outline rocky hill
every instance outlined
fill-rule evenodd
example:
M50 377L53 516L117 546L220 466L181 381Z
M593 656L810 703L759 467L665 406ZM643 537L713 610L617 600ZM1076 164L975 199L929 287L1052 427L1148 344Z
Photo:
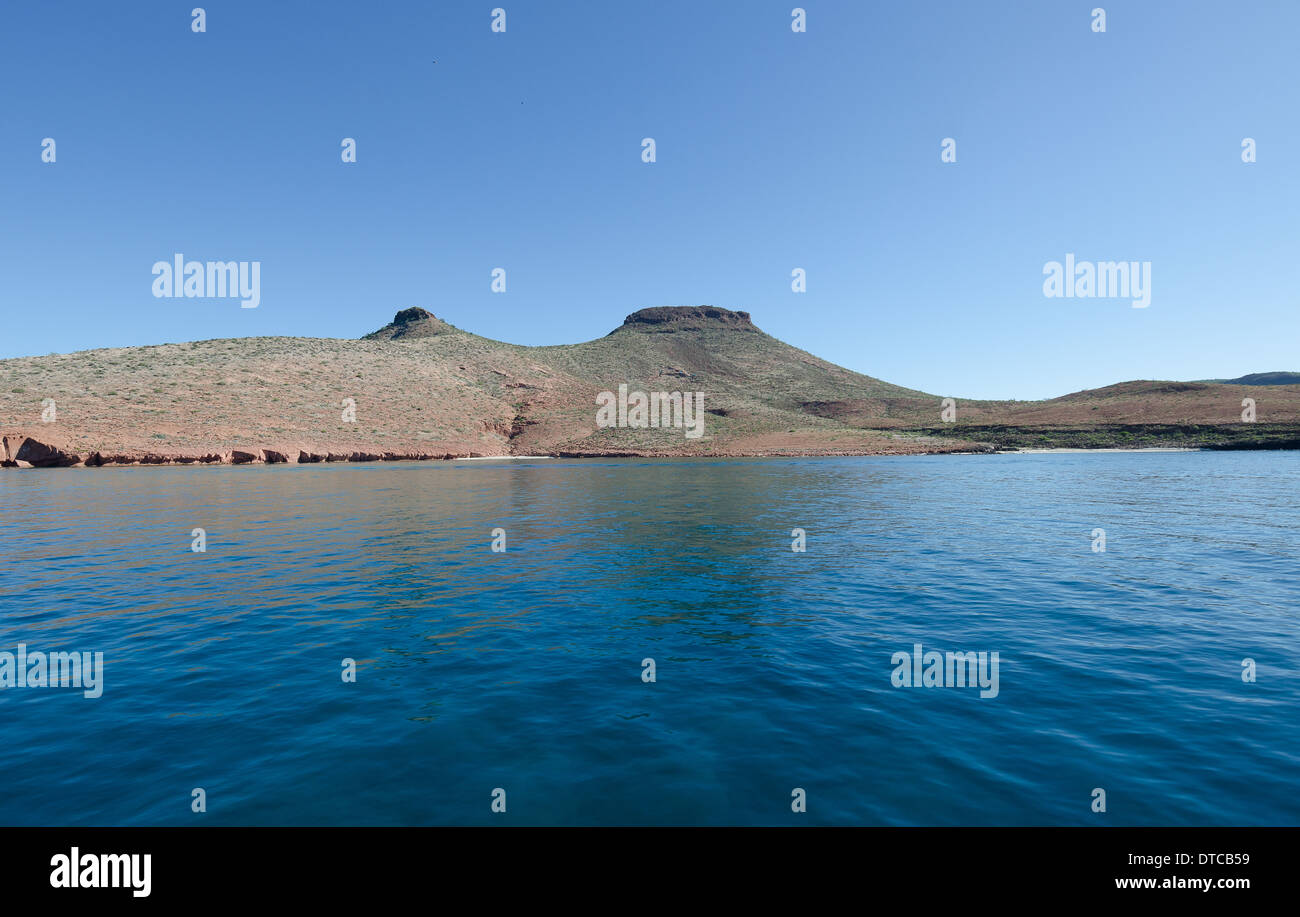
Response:
M957 396L955 419L946 423L941 396L900 387L836 366L762 333L748 314L707 305L640 309L606 336L575 345L529 347L498 342L467 333L416 307L398 312L392 322L359 340L277 337L218 340L0 360L0 462L10 465L363 461L485 455L810 455L982 451L1017 446L1191 445L1227 447L1300 446L1300 385L1152 382L1129 382L1040 402L966 401ZM623 387L634 402L637 393L702 393L704 415L698 439L686 435L686 426L600 426L597 397ZM1242 423L1242 398L1254 398L1257 423Z

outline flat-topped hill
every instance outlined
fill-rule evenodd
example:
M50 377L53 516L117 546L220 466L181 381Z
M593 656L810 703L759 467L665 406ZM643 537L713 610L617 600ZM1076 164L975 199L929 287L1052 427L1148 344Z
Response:
M640 331L669 332L689 329L730 329L748 331L758 331L752 323L749 313L742 311L734 311L712 306L667 306L641 309L625 318L623 325L613 331Z

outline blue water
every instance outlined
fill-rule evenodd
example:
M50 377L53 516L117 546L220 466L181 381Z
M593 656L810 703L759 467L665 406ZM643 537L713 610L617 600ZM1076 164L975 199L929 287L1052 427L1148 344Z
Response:
M0 690L0 824L927 824L1300 824L1300 452L1091 454L740 460L458 462L256 467L152 467L0 472L0 650L103 651L104 694L93 699L72 688L23 687ZM926 650L999 652L999 696L959 687L893 687L891 656L920 642ZM207 553L190 551L192 528L207 529ZM506 529L506 553L490 552L493 528ZM790 551L794 527L807 530L807 552ZM807 813L791 812L793 788L807 791ZM1107 790L1107 812L1091 812L1093 788ZM194 787L206 790L207 812L190 811ZM356 683L340 678L345 656L358 662ZM506 813L490 811L496 787L506 790ZM1105 529L1107 551L1093 552L1092 529ZM1256 659L1257 681L1242 681L1245 657ZM642 682L644 658L655 659L656 682Z

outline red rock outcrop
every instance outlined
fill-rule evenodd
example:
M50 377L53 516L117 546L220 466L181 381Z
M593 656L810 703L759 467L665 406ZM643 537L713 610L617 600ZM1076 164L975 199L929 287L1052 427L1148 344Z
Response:
M4 436L5 459L6 463L11 462L20 466L24 464L33 467L65 467L79 464L83 461L81 456L51 443L44 437L40 440L23 434Z

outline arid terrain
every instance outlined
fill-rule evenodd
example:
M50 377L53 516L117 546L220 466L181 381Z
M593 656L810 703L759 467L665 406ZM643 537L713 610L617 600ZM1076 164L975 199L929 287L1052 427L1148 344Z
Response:
M1286 372L1215 382L1132 381L1043 401L967 401L955 392L955 420L944 422L941 396L899 387L834 365L761 332L746 313L702 306L643 308L605 337L575 345L530 347L489 340L451 326L422 309L402 310L393 322L360 340L277 337L215 340L0 360L0 461L8 466L355 461L525 455L583 456L826 455L988 451L1028 447L1123 447L1300 448L1300 377ZM596 395L624 384L632 391L704 393L704 435L688 439L681 428L598 427ZM1256 422L1242 422L1243 398L1255 399Z

